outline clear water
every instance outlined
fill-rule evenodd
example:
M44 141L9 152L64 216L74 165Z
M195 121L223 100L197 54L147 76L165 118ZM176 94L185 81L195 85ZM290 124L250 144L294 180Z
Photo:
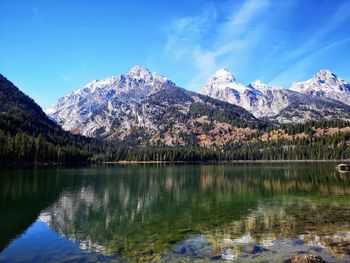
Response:
M350 174L340 174L334 170L335 163L297 164L293 163L275 164L248 164L198 165L152 165L69 168L48 168L0 170L0 262L194 262L222 261L249 262L282 262L294 255L306 252L320 255L328 262L350 262Z

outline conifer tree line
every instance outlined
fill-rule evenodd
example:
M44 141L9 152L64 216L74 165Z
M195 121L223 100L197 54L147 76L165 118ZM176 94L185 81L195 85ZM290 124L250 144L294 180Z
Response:
M72 163L130 161L167 161L171 162L182 161L221 161L244 160L325 160L350 159L350 133L336 133L331 136L315 136L314 132L315 128L350 127L350 123L336 120L332 121L311 122L304 124L291 124L268 128L264 131L260 131L256 136L274 129L281 129L291 135L304 132L309 135L304 138L297 138L292 140L280 139L268 141L257 140L243 143L230 143L220 147L204 148L197 145L177 146L172 147L163 145L151 146L132 145L130 139L124 142L112 141L101 141L86 138L82 136L72 135L66 132L54 134L30 133L21 131L15 132L0 130L0 163Z
M218 161L246 160L313 160L350 159L350 132L340 132L330 135L315 134L317 128L337 128L350 127L350 122L338 120L324 121L313 121L302 124L277 124L251 119L246 116L247 121L242 120L241 115L248 114L242 109L238 108L233 110L224 103L209 98L215 107L204 106L194 102L189 113L191 118L206 116L211 120L218 120L239 127L249 127L258 130L251 139L208 148L200 147L197 135L193 133L187 134L183 131L180 135L185 143L185 146L149 145L149 139L141 129L136 129L122 141L114 141L88 138L65 131L47 116L38 105L3 76L0 74L0 164L65 163L74 163L126 161ZM282 131L289 135L304 133L302 137L295 136L291 141L281 136L270 140L262 140L261 136L277 130ZM189 96L188 93L179 93L179 89L174 89L172 96L180 101L182 96ZM156 97L160 101L168 99L170 94L159 93ZM170 108L170 116L176 114L185 121L185 116ZM167 118L162 121L171 129L172 123ZM211 127L204 126L204 132L208 135ZM117 120L113 125L118 126ZM158 118L165 118L166 114Z
M9 133L0 130L0 162L5 163L43 163L47 162L64 163L85 162L92 152L89 152L89 146L77 147L72 145L64 146L56 145L49 142L40 134L36 137L34 137L22 132L18 132L13 136Z

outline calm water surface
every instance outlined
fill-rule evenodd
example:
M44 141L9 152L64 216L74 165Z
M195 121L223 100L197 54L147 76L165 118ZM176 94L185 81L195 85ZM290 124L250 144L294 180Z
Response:
M236 164L214 165L155 165L67 168L43 168L16 170L0 170L0 262L138 262L142 261L167 262L197 262L220 261L251 262L282 262L294 255L305 252L320 254L327 262L350 262L350 174L340 174L334 170L335 163L301 164Z

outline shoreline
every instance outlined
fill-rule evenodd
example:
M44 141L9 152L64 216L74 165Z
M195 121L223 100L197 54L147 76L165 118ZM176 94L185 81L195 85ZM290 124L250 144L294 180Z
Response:
M182 165L191 164L206 165L229 164L245 164L272 163L270 164L277 163L335 163L342 164L340 163L350 164L350 159L341 160L242 160L220 161L124 161L114 161L90 163L89 162L85 163L32 163L34 164L27 163L23 164L9 163L0 163L0 168L11 168L18 167L22 168L45 167L72 167L87 166L91 166L98 165L96 166L121 165L157 165L169 165L184 164Z
M125 165L132 164L223 164L244 163L314 163L322 163L333 162L331 163L340 162L350 162L350 159L346 159L344 160L243 160L221 161L112 161L101 163L102 164L110 165L117 164Z

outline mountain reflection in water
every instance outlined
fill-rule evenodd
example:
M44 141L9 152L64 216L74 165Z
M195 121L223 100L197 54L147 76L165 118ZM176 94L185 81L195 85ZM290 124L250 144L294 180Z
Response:
M59 192L49 205L42 207L37 218L63 237L75 244L83 251L109 256L117 255L116 261L180 261L193 260L204 261L215 259L243 261L264 260L271 262L280 262L302 251L318 254L330 262L350 262L350 187L348 175L335 172L333 164L229 164L227 165L162 166L96 167L77 169L55 169L56 175L49 184L44 177L37 181L32 186L41 189L41 180L45 180L45 192L60 185ZM4 189L12 189L11 194L15 194L16 182L11 178L11 185L4 179Z

